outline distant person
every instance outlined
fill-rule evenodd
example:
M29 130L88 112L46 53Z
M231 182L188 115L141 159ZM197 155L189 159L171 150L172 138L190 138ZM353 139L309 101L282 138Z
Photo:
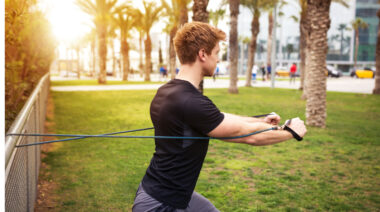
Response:
M177 66L176 71L176 76L179 72L179 68Z
M214 83L216 80L216 78L219 74L219 67L217 66L213 76Z
M267 78L268 80L271 79L271 65L269 64L267 64Z
M254 65L252 69L252 80L255 84L256 81L256 79L258 68L258 66L256 65Z
M160 69L160 79L158 80L163 81L161 80L165 81L166 80L167 72L166 66L161 66Z
M297 70L297 67L295 63L294 62L290 68L290 74L289 72L290 76L290 84L291 84L293 80L294 85L295 83L296 74Z
M265 65L263 64L260 68L262 75L262 81L266 81L265 78L266 78L266 74Z

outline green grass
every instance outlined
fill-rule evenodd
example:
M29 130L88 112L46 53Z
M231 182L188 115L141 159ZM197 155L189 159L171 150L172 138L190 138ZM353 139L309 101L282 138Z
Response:
M73 80L55 81L51 81L51 85L54 86L70 86L95 85L100 85L96 79L92 79L94 80ZM114 81L108 80L106 85L126 85L145 84L162 84L165 82L152 82L134 81Z
M380 96L327 92L327 127L323 129L309 127L307 135L302 143L292 140L271 146L257 147L211 140L208 153L195 190L208 198L221 211L378 211L380 207L380 159L379 155L380 149ZM57 143L44 160L51 167L49 180L57 182L60 187L54 192L58 197L56 211L131 211L136 190L154 151L154 143L152 139L112 139L102 139L98 138L64 143ZM66 133L97 134L152 126L149 115L149 105L155 91L101 91L99 92L53 92L55 111L55 133ZM301 92L296 90L261 88L239 88L239 95L229 95L225 89L210 89L205 92L222 111L244 115L262 114L274 111L280 114L283 120L298 116L304 120L305 102L300 99ZM154 132L141 132L134 135L150 135Z

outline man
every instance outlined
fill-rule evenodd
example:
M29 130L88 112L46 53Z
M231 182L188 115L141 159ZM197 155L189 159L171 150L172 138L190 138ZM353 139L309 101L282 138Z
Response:
M218 61L219 41L224 40L226 36L224 32L205 23L193 22L184 25L177 33L174 39L175 49L181 64L179 73L176 78L159 88L151 104L150 112L156 136L201 137L229 137L243 135L278 125L280 119L279 115L270 115L262 119L239 116L220 112L211 100L198 91L198 86L204 76L212 76ZM148 211L192 211L196 212L209 211L218 211L210 201L194 191L195 186L208 148L208 140L175 139L175 140L155 139L156 149L150 164L137 191L133 208L133 212ZM273 144L293 138L290 132L279 129L237 139L231 139L226 141L256 145L266 145ZM305 135L306 129L302 121L296 117L288 126L301 137Z
M294 62L290 68L290 84L293 80L293 83L295 83L295 79L296 75L297 67L295 63Z

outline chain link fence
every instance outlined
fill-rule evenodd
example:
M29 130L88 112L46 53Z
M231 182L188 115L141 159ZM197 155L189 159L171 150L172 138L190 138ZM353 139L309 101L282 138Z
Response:
M39 137L7 136L5 143L5 208L7 212L11 212L34 211L34 206L37 195L38 176L40 165L40 145L17 148L16 145L38 142L43 140ZM50 84L50 79L49 74L45 74L25 104L23 108L7 133L44 133L44 124L46 116L46 111L47 101Z

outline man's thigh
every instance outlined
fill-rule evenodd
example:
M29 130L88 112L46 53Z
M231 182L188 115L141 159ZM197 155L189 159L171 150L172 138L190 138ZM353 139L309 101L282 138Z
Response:
M206 198L198 193L194 191L192 195L191 199L187 208L185 209L178 209L177 212L219 212L219 210Z
M175 209L169 206L165 205L160 202L156 200L144 191L141 185L140 185L136 194L136 195L132 211L135 212L142 212L155 211L162 212L160 211L169 212L205 212L219 212L211 202L207 199L201 195L196 192L193 192L191 199L187 208L185 209Z

